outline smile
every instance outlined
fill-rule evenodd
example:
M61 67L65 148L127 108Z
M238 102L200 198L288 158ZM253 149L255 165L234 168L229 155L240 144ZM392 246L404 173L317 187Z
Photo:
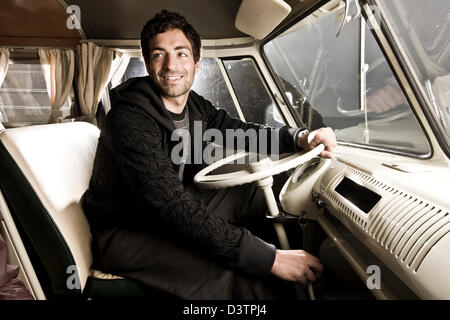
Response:
M165 76L162 78L169 81L173 81L178 80L182 78L182 76Z

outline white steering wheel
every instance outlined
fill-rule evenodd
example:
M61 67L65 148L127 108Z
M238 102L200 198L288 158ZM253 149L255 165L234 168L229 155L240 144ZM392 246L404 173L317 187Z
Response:
M199 186L212 189L224 188L248 183L261 180L291 169L300 165L319 155L325 148L322 143L313 149L305 153L296 153L282 159L275 161L270 160L268 157L256 163L251 163L248 168L251 170L241 170L225 174L207 175L211 172L225 165L249 155L249 152L243 151L232 155L216 162L203 169L196 174L193 181Z
M257 186L263 190L268 208L271 215L275 217L279 215L279 211L272 188L273 179L272 176L298 166L310 160L314 157L319 155L326 147L320 143L317 147L305 153L296 153L280 160L276 161L272 161L268 157L258 162L249 164L249 170L241 170L225 174L207 175L212 171L241 158L248 156L249 152L240 152L218 161L210 165L197 173L194 178L194 182L200 186L213 189L229 187L257 181ZM286 250L290 249L289 242L286 233L282 224L278 223L274 223L275 230L279 240L281 248ZM308 289L312 300L314 300L314 295L311 284L309 282Z

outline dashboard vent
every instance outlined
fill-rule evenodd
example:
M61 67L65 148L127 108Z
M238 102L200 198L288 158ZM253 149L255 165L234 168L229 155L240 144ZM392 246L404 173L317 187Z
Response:
M333 205L359 226L399 261L416 272L424 259L436 243L450 231L450 213L424 200L381 182L367 174L347 166L346 171L349 178L357 179L369 185L383 197L370 213L368 223L362 219L336 196L335 190L326 190L325 195Z
M335 196L334 191L332 191L328 190L325 194L325 195L330 202L343 213L355 223L363 229L365 229L367 223L356 214L354 210L342 202L339 198Z

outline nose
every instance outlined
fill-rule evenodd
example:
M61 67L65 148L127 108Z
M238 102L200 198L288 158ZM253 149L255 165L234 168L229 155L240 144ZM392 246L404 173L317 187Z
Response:
M169 70L176 68L178 61L177 63L177 58L176 54L172 53L170 53L166 55L164 62L164 69Z

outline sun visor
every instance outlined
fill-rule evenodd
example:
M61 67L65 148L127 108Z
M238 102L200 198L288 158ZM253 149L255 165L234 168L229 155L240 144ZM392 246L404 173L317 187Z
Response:
M287 17L291 10L291 8L288 4L281 0L242 0L242 2L237 13L235 21L235 27L239 30L259 40L264 38L278 25Z

